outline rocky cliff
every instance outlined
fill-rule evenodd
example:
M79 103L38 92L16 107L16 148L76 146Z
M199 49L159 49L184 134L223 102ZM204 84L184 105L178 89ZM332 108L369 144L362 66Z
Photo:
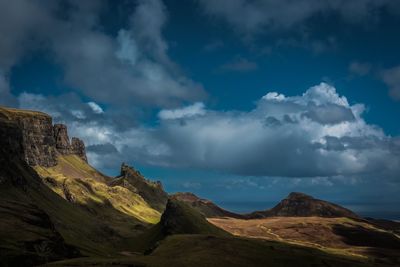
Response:
M49 115L41 112L13 109L0 107L0 137L3 148L11 153L16 153L19 157L23 159L31 166L38 166L49 167L57 165L57 156L60 154L64 155L69 154L76 154L86 161L85 147L82 141L74 137L71 145L68 135L66 125L57 124L53 126L52 119Z
M55 124L53 127L53 132L56 144L55 145L57 150L60 154L65 155L73 154L77 155L86 162L87 162L87 160L85 148L83 141L76 137L72 137L71 142L68 134L68 130L66 125L60 124Z
M138 171L131 167L123 163L121 166L121 172L120 176L113 180L110 184L112 186L121 186L126 188L130 190L134 190L153 208L159 211L163 211L167 202L168 194L164 190L162 184L158 181L154 182L147 179Z

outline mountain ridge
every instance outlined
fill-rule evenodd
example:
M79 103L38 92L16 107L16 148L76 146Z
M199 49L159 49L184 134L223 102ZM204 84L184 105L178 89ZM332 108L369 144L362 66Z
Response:
M372 266L368 261L345 254L341 256L322 252L312 248L296 247L285 240L271 241L240 238L218 226L207 217L221 218L226 220L259 221L220 208L212 202L190 193L180 193L170 196L164 190L161 182L148 180L137 170L125 164L121 164L121 174L115 178L103 174L88 164L83 141L68 138L67 126L58 124L53 125L51 117L44 113L4 108L0 108L0 252L1 266L31 266L60 260L56 265L90 266L100 264L126 266L164 266L169 263L173 266L247 266L263 266L267 260L273 266L292 266L297 263L305 267L310 261L316 266L341 266L345 264L353 266ZM284 201L288 201L288 207L305 207L289 204L320 201L304 194L292 193ZM381 243L396 238L391 233L396 230L396 225L375 221L376 226L385 224L387 230L383 233L391 239L383 239ZM348 228L336 226L335 231L348 235ZM305 215L285 208L286 215ZM261 216L273 216L272 211L261 211ZM322 202L330 207L337 208L334 203ZM372 236L383 229L368 233ZM270 233L259 226L263 234ZM330 212L318 215L337 215ZM349 234L359 236L360 231ZM283 210L276 208L276 214ZM219 257L227 253L228 257ZM348 222L344 217L344 224ZM388 259L393 262L397 259Z

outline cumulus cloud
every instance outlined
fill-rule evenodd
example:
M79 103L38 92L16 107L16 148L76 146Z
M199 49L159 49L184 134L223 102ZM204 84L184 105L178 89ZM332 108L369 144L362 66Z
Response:
M393 68L384 70L382 73L382 78L384 82L389 88L389 95L394 99L399 101L400 99L400 66L398 66Z
M218 171L235 175L249 176L294 177L369 177L373 175L386 178L395 181L400 170L400 140L386 135L379 127L366 123L362 117L365 107L361 104L350 105L345 97L338 94L335 88L323 83L309 89L301 96L285 96L276 92L269 93L258 101L254 109L246 112L240 111L220 111L207 109L201 104L160 112L160 121L158 125L133 127L118 131L113 124L103 124L99 121L76 121L71 123L72 130L95 149L90 149L92 162L99 167L116 167L121 161L136 162L157 166L191 168ZM102 153L103 150L114 151L109 155Z
M167 13L162 0L138 1L135 9L129 16L129 22L121 27L115 36L102 30L99 18L107 6L107 1L96 1L92 0L84 1L34 1L19 0L15 1L0 1L0 35L8 37L0 39L0 68L8 72L26 53L45 48L55 61L64 70L64 82L90 98L103 103L123 105L135 104L167 107L179 104L183 101L192 101L203 98L205 94L201 85L186 77L179 67L168 57L168 46L162 34L163 27L167 21Z

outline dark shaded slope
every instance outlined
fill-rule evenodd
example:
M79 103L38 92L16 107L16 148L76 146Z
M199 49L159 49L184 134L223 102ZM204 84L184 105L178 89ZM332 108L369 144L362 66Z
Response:
M240 218L244 218L244 216L239 214L234 213L221 208L209 200L200 198L194 194L189 192L182 193L178 192L180 193L176 193L171 197L173 198L186 203L203 214L206 218L225 217Z
M207 221L203 214L200 213L185 203L172 198L170 198L167 203L166 208L161 218L160 224L164 235L183 234L199 234L221 236L225 236L229 234L223 230L215 226Z
M341 217L358 218L358 215L347 209L338 205L325 201L314 198L308 195L302 193L292 192L284 199L274 207L271 209L263 211L257 211L246 215L246 218L250 219L257 218L262 218L275 216L292 217L308 217L312 216L323 217Z
M79 256L80 254L77 248L67 244L63 237L57 229L47 213L30 198L31 190L31 185L37 191L40 186L40 179L34 175L33 171L17 157L7 151L4 146L0 146L0 252L1 266L29 266L49 261Z
M182 234L196 234L216 236L230 236L230 234L208 222L205 216L187 204L174 198L169 198L164 212L159 223L154 226L138 237L133 245L134 249L140 251L151 251L158 246L160 240L162 240L171 235Z

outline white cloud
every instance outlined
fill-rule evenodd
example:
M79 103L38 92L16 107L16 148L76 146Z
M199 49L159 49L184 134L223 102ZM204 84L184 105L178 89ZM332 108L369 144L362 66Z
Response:
M91 109L92 109L94 113L99 114L105 113L104 112L104 111L97 103L93 102L89 102L86 104L88 104Z
M268 93L264 96L261 98L265 100L271 100L282 101L286 98L285 97L283 94L279 94L276 92L270 92Z
M191 105L183 108L170 110L161 110L158 115L161 119L165 120L172 119L176 119L189 118L194 116L203 115L206 113L204 103L200 102L198 102Z
M350 105L345 97L339 95L334 87L323 83L308 89L302 96L280 96L277 92L261 99L253 110L246 112L204 110L202 103L180 109L162 111L159 115L161 119L159 126L134 128L120 133L109 127L110 136L103 141L114 145L123 156L129 155L132 162L138 161L147 164L170 167L182 167L222 171L237 175L287 177L321 177L365 175L376 174L394 179L400 171L400 147L396 138L387 137L379 127L367 124L362 118L363 104ZM87 132L87 124L80 124L77 131L82 131L85 138L93 142L102 143L102 138L96 136L101 132L97 129Z

